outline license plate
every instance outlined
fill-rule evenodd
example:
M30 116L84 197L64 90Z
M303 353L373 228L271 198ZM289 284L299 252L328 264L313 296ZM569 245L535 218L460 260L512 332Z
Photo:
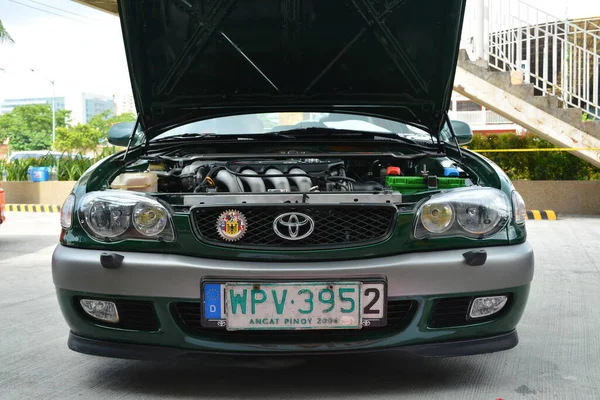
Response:
M359 329L363 326L379 326L384 324L385 313L384 306L384 283L338 282L302 282L270 283L230 282L228 283L204 283L204 310L203 315L206 326L225 327L229 330L266 330L339 329Z

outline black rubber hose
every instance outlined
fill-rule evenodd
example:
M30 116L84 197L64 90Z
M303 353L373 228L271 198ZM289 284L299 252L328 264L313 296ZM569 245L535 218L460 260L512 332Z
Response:
M354 183L356 183L356 180L348 177L342 176L329 176L324 178L327 181L332 181L339 180Z
M182 171L182 169L180 168L174 168L169 171L170 172L158 171L151 171L154 172L157 176L164 177L170 177L175 175L179 175Z
M202 181L198 184L194 191L196 193L198 189L203 187L206 186L207 180L207 178L213 178L213 177L216 173L222 169L226 168L222 166L216 166L218 167L213 167L206 175Z

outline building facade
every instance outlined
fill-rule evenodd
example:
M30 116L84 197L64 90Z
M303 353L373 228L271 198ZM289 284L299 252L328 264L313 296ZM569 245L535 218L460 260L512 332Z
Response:
M125 113L137 114L133 96L130 92L129 94L118 94L114 96L115 115L119 115Z
M82 96L83 107L82 120L83 123L88 123L93 117L102 113L109 110L109 116L114 115L115 111L114 103L112 97L105 96L87 93L83 93Z
M8 99L3 100L0 104L0 114L10 113L14 108L18 106L40 104L47 104L52 106L53 98L51 97L44 97L42 98L30 98ZM55 106L55 110L65 110L65 97L55 97L54 100Z

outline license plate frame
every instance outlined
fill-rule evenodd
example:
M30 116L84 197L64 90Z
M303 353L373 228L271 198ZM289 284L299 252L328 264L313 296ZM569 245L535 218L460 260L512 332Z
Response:
M362 329L369 329L383 327L387 325L388 284L386 276L356 277L352 277L334 278L328 277L312 279L286 279L256 278L246 279L242 278L234 279L230 277L217 276L203 278L199 284L200 294L200 302L198 305L200 308L200 325L204 328L227 331L225 316L221 318L212 316L207 316L205 293L205 285L210 284L221 284L224 288L225 283L246 283L250 282L255 284L302 283L329 282L333 283L342 282L359 282L365 291L376 286L381 289L376 296L370 297L365 300L364 291L363 292L362 311ZM365 313L366 307L371 304L381 313L373 318L370 313ZM296 331L313 331L316 329L301 329ZM234 332L250 332L247 330L238 330ZM378 295L377 303L372 302ZM289 329L279 330L284 332ZM226 295L222 292L221 296Z

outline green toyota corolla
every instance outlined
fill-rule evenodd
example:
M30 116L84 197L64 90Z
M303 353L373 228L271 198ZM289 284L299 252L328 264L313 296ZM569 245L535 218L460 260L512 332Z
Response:
M241 354L305 354L397 350L428 356L458 356L506 350L518 345L516 328L526 305L535 264L532 249L526 240L525 204L505 174L491 161L461 147L473 138L469 126L448 117L466 0L347 1L223 0L120 0L119 12L138 118L136 122L114 125L108 140L127 149L94 164L80 179L62 207L60 243L53 254L52 271L61 310L70 328L69 347L75 351L100 356L153 359L200 353Z

